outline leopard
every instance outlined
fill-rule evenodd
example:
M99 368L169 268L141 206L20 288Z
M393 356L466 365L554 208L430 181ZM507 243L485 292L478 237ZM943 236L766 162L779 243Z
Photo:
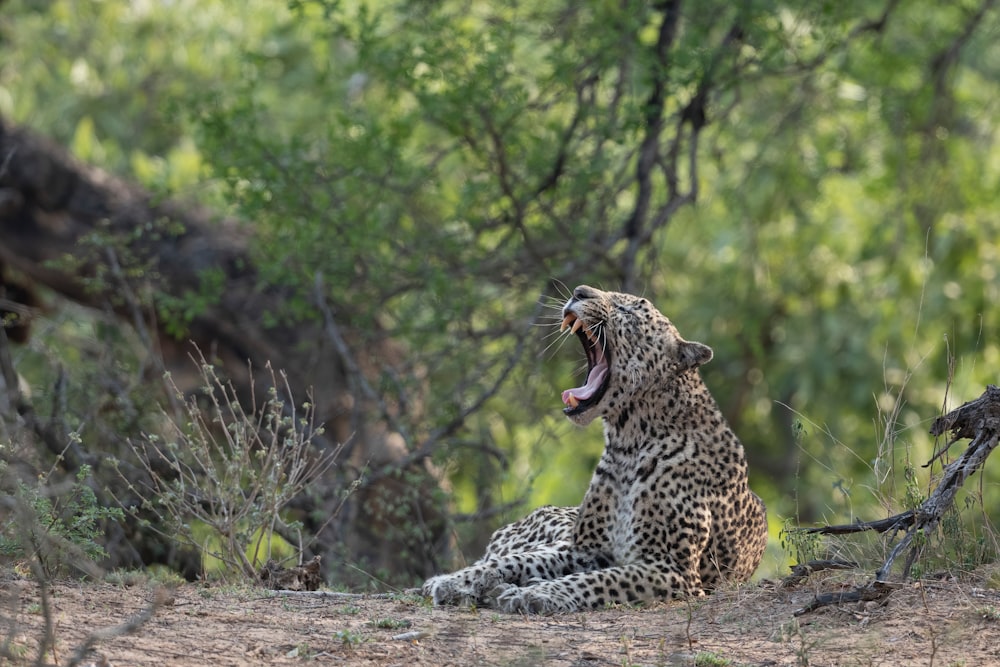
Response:
M765 505L749 486L746 452L701 377L699 368L713 358L713 349L700 342L684 340L672 322L644 297L579 285L560 309L560 334L578 338L588 359L585 384L562 392L565 417L583 427L600 417L603 421L604 449L579 507L544 506L493 533L482 558L461 570L428 578L420 590L437 605L477 606L509 613L548 614L600 609L617 604L641 604L656 600L706 596L725 582L747 582L760 565L769 535Z

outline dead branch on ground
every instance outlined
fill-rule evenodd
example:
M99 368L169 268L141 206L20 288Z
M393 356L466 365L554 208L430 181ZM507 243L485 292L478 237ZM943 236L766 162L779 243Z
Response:
M907 578L920 546L912 544L915 537L928 534L938 526L943 516L952 506L958 490L967 478L979 470L1000 439L1000 387L989 385L979 398L966 403L934 421L930 430L931 435L938 436L950 431L950 440L945 444L944 451L960 439L972 439L962 456L943 468L939 483L930 495L919 507L881 520L804 529L807 533L822 534L845 534L873 530L881 533L906 531L880 568L876 570L874 580L850 593L818 595L809 605L795 613L800 615L825 605L848 601L883 600L894 588L888 580L892 565L903 552L910 548L902 575ZM940 456L940 451L931 460L928 465Z

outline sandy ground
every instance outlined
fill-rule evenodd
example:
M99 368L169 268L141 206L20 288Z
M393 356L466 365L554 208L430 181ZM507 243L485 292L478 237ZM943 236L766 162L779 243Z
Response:
M422 667L444 665L574 666L699 665L1000 665L1000 592L987 587L991 578L982 573L957 580L936 580L905 584L884 602L828 607L797 617L793 615L820 591L835 590L847 582L818 576L790 588L768 581L718 593L704 600L541 617L506 616L487 609L434 608L417 596L362 597L331 593L286 595L255 588L186 584L160 591L143 579L131 585L87 582L60 582L52 587L50 599L55 648L44 655L43 663L68 665L88 637L92 646L80 664L197 666L326 664ZM0 582L0 619L6 650L25 664L35 664L46 620L36 582L9 576ZM115 626L129 623L159 595L162 603L149 620L130 634L115 637Z

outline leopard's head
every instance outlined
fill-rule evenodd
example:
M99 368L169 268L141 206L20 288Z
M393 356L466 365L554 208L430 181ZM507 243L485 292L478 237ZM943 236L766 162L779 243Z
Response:
M587 375L585 385L562 392L565 415L578 424L586 425L599 416L608 417L617 413L635 395L662 387L680 375L710 361L713 354L712 349L701 343L684 340L670 321L645 298L617 292L606 292L585 285L577 287L563 308L561 330L568 330L581 340L587 359Z

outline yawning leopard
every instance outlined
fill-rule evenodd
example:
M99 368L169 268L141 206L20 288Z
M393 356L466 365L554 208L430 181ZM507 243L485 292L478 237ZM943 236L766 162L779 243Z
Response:
M724 581L746 581L759 565L768 536L764 503L749 489L744 450L700 377L698 368L713 358L711 347L682 338L672 323L644 298L580 285L562 309L562 330L577 335L586 353L589 368L584 385L562 392L565 416L583 426L600 416L604 422L605 448L580 508L543 507L494 534L483 558L465 569L428 579L422 590L438 604L475 604L512 612L548 613L600 608L610 604L683 596L700 596Z

